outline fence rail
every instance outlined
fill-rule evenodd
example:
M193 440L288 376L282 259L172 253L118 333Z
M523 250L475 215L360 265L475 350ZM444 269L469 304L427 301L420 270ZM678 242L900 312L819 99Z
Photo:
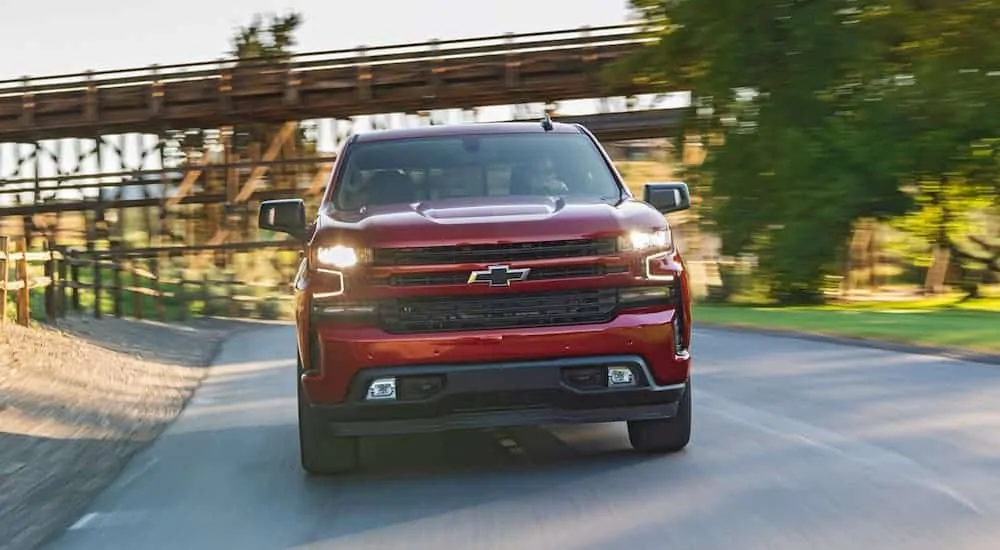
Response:
M405 45L303 53L280 58L225 60L160 67L149 67L69 75L57 75L0 81L0 140L11 142L85 137L121 133L159 133L165 128L201 128L239 124L247 120L277 124L312 119L343 118L374 114L472 108L485 105L562 101L663 91L650 83L627 79L613 83L601 77L602 68L657 40L643 25L616 26Z
M617 25L467 38L429 41L415 44L396 44L377 46L359 46L354 48L307 52L283 56L261 57L250 60L233 58L208 61L116 69L0 80L0 96L47 93L85 89L89 87L115 87L119 86L220 78L220 70L227 69L258 72L275 71L303 71L437 59L442 59L569 48L596 47L612 44L649 42L643 33L648 28L639 24L627 23Z
M30 323L30 308L29 297L32 289L45 288L45 313L55 315L53 287L56 280L52 265L63 258L61 253L55 251L29 252L24 238L19 241L18 251L11 251L11 239L6 236L0 236L0 272L3 276L0 280L0 324L4 324L7 318L6 309L10 291L16 291L16 323L25 326ZM29 271L29 263L44 262L46 273L42 276L30 276ZM10 279L10 269L13 264L16 274L14 279Z
M242 253L291 249L293 245L282 242L239 243L207 247L160 247L129 249L118 247L98 251L91 242L87 249L74 249L49 245L42 251L26 251L25 239L18 239L17 251L12 251L10 237L0 235L0 323L7 321L6 308L12 293L16 307L16 322L28 326L33 315L43 315L46 321L55 322L69 312L88 312L96 318L109 314L119 317L170 319L185 319L192 314L192 303L199 302L201 315L246 316L249 309L291 300L290 282L240 280L233 273L223 278L209 276L206 271L199 276L164 276L160 271L161 265L179 257L194 260L202 259L207 252L224 255ZM32 307L32 293L44 288L43 307ZM31 274L33 264L41 264L42 275ZM279 317L280 313L272 308L263 315L272 318ZM14 278L10 276L12 268L16 272Z
M117 246L99 249L96 243L90 242L87 249L47 246L48 250L24 252L24 240L18 239L17 251L9 251L7 243L14 240L0 235L0 273L7 275L16 270L16 277L0 277L0 304L8 303L8 291L15 294L18 324L28 325L33 314L53 324L71 312L87 314L97 318L107 315L156 320L184 320L194 316L259 317L274 319L284 317L291 311L285 307L292 298L291 281L299 256L293 253L282 259L277 254L296 252L301 245L287 241L247 242L179 247L175 246L128 248ZM705 286L710 298L716 295L737 266L711 258L701 260L693 258L687 262L694 280ZM232 259L238 255L245 260L244 265L256 265L269 255L273 263L288 271L272 270L278 275L262 276L263 268L250 271L240 268ZM215 267L201 268L212 260L218 265L236 266L233 272L220 274ZM33 263L38 273L28 273ZM31 308L33 299L42 301ZM42 288L45 295L37 296Z

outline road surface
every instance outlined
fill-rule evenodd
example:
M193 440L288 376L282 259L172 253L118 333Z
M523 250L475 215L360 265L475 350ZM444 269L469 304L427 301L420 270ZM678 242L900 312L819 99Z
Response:
M210 376L181 416L51 547L56 550L139 549L483 549L828 549L994 549L1000 536L1000 367L797 340L709 330L696 332L695 422L692 446L676 456L652 457L631 453L623 425L612 425L463 433L368 441L362 472L340 479L309 479L298 469L292 328L281 326L242 333L226 343Z

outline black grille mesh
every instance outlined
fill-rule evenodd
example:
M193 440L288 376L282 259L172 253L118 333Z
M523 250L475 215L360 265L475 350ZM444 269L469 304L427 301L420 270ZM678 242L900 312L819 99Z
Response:
M556 241L459 246L424 247L391 249L387 248L373 250L373 266L399 266L505 262L571 258L612 254L616 252L617 244L615 239L581 239Z
M595 289L523 294L506 294L463 296L442 296L430 298L407 298L382 301L379 305L379 321L382 329L390 333L413 333L437 331L480 330L487 329L540 327L607 322L613 318L618 304L618 289Z
M371 284L399 287L407 287L466 284L470 274L467 270L460 272L430 273L398 274L371 280ZM627 271L627 266L616 266L606 267L602 265L579 265L573 266L532 267L526 281L536 281L574 278L597 277L609 274L622 273Z

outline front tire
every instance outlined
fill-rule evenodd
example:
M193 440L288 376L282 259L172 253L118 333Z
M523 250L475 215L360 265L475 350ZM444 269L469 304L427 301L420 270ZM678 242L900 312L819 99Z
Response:
M357 467L359 460L359 446L357 437L335 437L329 428L310 407L300 381L297 381L298 421L301 466L308 473L314 475L332 475L349 472Z
M628 421L628 432L630 443L635 450L648 453L670 453L680 451L688 445L691 435L692 409L691 383L689 379L685 386L684 393L678 405L678 411L674 417L662 419L634 421Z

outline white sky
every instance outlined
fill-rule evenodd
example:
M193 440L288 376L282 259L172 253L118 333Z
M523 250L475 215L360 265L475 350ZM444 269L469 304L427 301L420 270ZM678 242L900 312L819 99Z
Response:
M219 57L229 51L229 40L236 27L248 23L255 12L298 10L305 17L298 33L298 51L337 49L365 44L372 45L406 42L423 42L433 38L456 38L517 32L564 29L585 25L598 26L626 22L628 0L235 0L168 0L160 3L133 0L0 0L0 79L37 75L207 60Z
M0 80L20 77L211 60L227 55L235 28L249 23L255 13L299 11L305 19L298 32L296 50L301 52L444 39L608 25L626 22L629 14L627 0L397 0L168 0L160 3L129 0L0 0ZM0 181L9 177L15 154L14 145L0 146ZM561 103L560 110L568 115L596 112L595 101ZM495 121L512 118L512 110L502 107L480 114ZM40 171L47 176L54 175L57 167L46 161ZM671 99L656 106L680 106L687 98ZM333 142L320 144L321 149L332 150ZM0 205L9 201L10 197L0 196ZM137 157L129 163L140 169ZM454 121L461 113L449 113Z

